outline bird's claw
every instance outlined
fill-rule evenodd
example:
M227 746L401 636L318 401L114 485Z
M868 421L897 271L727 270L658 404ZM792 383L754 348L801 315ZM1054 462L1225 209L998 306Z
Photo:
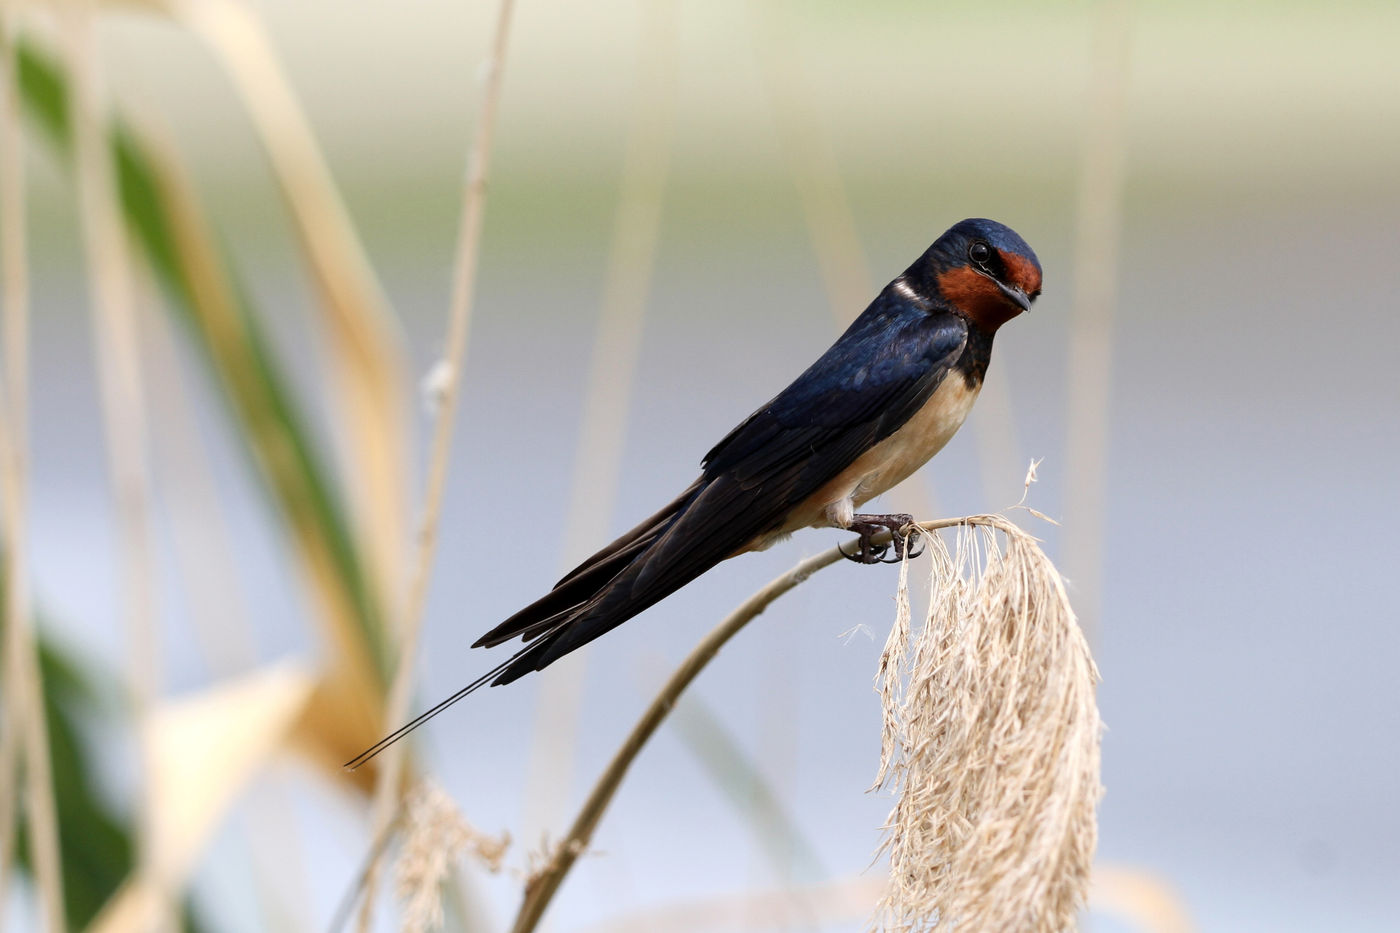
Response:
M875 544L868 534L862 534L857 540L857 549L855 553L847 553L842 545L838 544L837 547L843 557L850 561L862 564L871 564L890 561L884 559L884 555L890 550L890 544Z
M891 529L892 541L894 548L894 556L890 558L882 558L880 562L890 564L900 563L907 558L911 560L916 559L924 552L925 546L921 545L914 551L915 540L918 536L920 530L914 526L908 534L902 534L899 530Z
M839 549L843 557L854 562L866 564L883 563L900 563L907 556L911 559L919 557L925 548L921 547L916 551L908 549L912 546L912 539L917 536L919 529L913 525L911 515L882 515L858 516L850 527L859 532L855 554L848 553L838 544ZM891 537L891 543L875 544L871 537L882 531L888 531ZM893 546L893 557L887 558L887 554ZM911 528L907 534L902 532L905 527Z

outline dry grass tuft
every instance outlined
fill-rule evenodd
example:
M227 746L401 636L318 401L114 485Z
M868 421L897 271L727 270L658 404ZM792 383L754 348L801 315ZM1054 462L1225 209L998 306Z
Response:
M931 603L923 626L912 630L907 585L908 561L901 567L897 618L882 655L877 684L884 710L881 764L876 786L894 789L897 799L886 826L891 879L877 918L887 930L957 929L960 933L1009 930L1062 931L1075 928L1076 913L1085 900L1095 845L1101 727L1094 696L1098 674L1057 572L1031 536L999 516L982 516L959 528L953 551L939 535L926 534L932 570Z
M492 873L500 871L511 838L507 833L495 838L478 831L466 820L450 797L436 784L425 781L407 799L403 833L403 849L396 867L395 885L398 896L404 903L402 930L414 933L440 928L444 921L440 891L456 859L468 853Z

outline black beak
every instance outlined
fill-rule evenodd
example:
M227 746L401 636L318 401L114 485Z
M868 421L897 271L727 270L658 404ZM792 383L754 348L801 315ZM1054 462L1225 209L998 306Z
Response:
M1032 299L1024 290L1016 286L1009 286L998 281L996 281L997 286L1002 293L1026 312L1030 312Z

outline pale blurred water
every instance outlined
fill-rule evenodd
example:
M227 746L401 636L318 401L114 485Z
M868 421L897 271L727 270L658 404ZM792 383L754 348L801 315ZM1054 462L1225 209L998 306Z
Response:
M1385 930L1400 907L1400 810L1397 806L1400 635L1393 594L1400 396L1393 363L1397 341L1394 203L1351 203L1341 197L1194 212L1177 207L1129 210L1115 351L1100 665L1106 734L1100 860L1154 871L1177 886L1204 930ZM438 567L427 611L420 702L444 696L492 662L466 647L480 632L548 587L556 575L599 268L544 252L486 264ZM828 877L852 876L868 866L889 801L866 792L878 755L878 711L870 680L892 610L894 569L841 566L816 577L742 633L693 691L768 776ZM812 262L800 242L725 243L697 255L680 230L663 250L632 401L617 514L599 544L687 484L708 444L802 369L834 336ZM643 754L554 909L559 928L582 928L628 911L780 883L750 827L670 729ZM35 559L41 596L67 638L100 663L120 662L119 605L88 354L63 306L82 301L68 283L44 280L35 354ZM810 531L777 549L730 562L596 644L588 657L570 807L622 740L653 685L715 620L779 571L836 539ZM994 365L1006 369L1023 453L1046 458L1032 502L1058 516L1062 488L1069 233L1062 222L1034 216L1020 226L1047 266L1047 296L999 337ZM489 831L520 826L537 682L477 694L429 727L430 763L473 822ZM205 415L261 657L315 653L288 556L205 391L194 401ZM325 918L364 854L357 812L306 787L293 805L312 876L311 915ZM926 471L947 514L1002 508L1019 497L1017 464L1006 487L987 492L975 454L975 420ZM443 289L412 266L385 276L424 368L435 351ZM236 833L227 831L202 875L212 912L239 928L259 915L233 903L249 870ZM163 671L172 692L204 684L208 668L182 624L168 624ZM895 250L882 230L872 261L881 279L897 273L952 216L926 219L923 232ZM515 906L516 879L482 881L482 893L500 920ZM309 355L297 378L314 385L318 363ZM292 283L280 291L291 309L306 299ZM167 606L179 615L179 588L166 585ZM859 622L875 636L838 637ZM1053 556L1059 534L1039 525Z
M1155 873L1175 885L1203 931L1392 930L1400 910L1400 628L1393 591L1400 415L1395 99L1389 32L1361 5L1279 20L1238 10L1145 11L1139 28L1107 475L1100 699L1106 726L1100 860ZM437 567L427 609L419 706L446 695L494 662L466 647L485 629L549 587L565 560L561 540L622 142L634 10L612 7L586 28L526 4L488 220L481 292ZM1011 426L1023 457L1045 457L1031 504L1064 520L1066 361L1079 104L1086 63L1086 11L982 10L967 22L931 21L895 3L897 15L846 21L831 10L803 25L813 95L832 132L876 285L897 273L952 221L974 214L1008 221L1036 247L1046 269L1046 296L998 338L995 363L1012 386ZM670 727L647 748L551 912L556 929L584 929L651 906L857 874L868 867L889 800L866 793L878 756L875 657L893 612L895 569L839 566L813 578L742 633L695 685L694 695L759 766L811 847L811 859L775 870L752 828ZM712 441L803 369L835 336L818 271L760 93L761 67L740 6L715 4L688 10L677 165L630 410L618 508L599 545L688 484ZM465 11L421 10L395 21L272 4L267 10L407 333L419 373L440 351L469 75L484 31ZM38 595L64 639L116 681L124 661L121 600L76 230L35 212L34 562ZM325 374L293 241L226 78L168 25L144 23L145 39L112 49L127 95L170 115L297 386L316 396ZM259 872L272 875L307 929L323 926L368 847L361 804L294 770L278 770L229 822L200 870L198 898L218 929L256 929L271 914L248 895ZM768 552L731 561L596 644L585 663L580 732L563 813L576 806L662 676L717 619L778 572L837 539L812 530ZM282 536L192 358L190 384L236 554L235 576L261 659L317 657L309 605ZM476 695L426 729L429 765L479 828L518 830L536 806L522 799L540 677ZM923 474L945 515L1003 508L1018 499L1025 463L979 463L975 440L986 406ZM163 693L197 690L212 676L188 624L194 606L173 570L174 522L162 514ZM134 767L114 685L102 785L129 807ZM279 820L297 831L249 849L248 812L292 785ZM518 877L473 881L488 913L502 926L517 902ZM51 166L34 173L40 199L69 203ZM1057 559L1061 533L1033 523ZM165 510L187 507L162 483ZM541 840L519 838L515 863ZM861 622L874 636L839 637ZM1126 929L1096 916L1093 930Z

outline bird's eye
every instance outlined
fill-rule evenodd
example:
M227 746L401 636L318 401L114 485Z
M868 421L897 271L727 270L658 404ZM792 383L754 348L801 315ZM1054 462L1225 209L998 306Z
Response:
M968 255L973 262L979 265L985 264L991 258L991 249L985 242L977 241L972 244L969 248Z

